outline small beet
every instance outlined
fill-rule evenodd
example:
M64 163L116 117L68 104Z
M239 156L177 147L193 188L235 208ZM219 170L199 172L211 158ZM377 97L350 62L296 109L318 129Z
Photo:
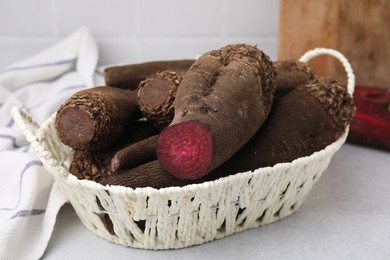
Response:
M131 143L118 151L114 154L111 160L111 170L114 172L128 168L131 168L136 166L147 162L156 159L156 152L155 154L156 147L157 135L155 135L135 143Z
M119 88L134 90L138 87L139 83L149 76L155 73L166 70L181 71L185 71L193 64L194 60L170 60L166 61L155 61L142 63L108 67L104 71L104 76L106 85Z
M149 76L140 83L136 91L139 105L140 108L147 120L157 127L161 129L167 126L172 121L174 113L173 101L174 101L177 89L181 81L185 71L179 71L165 70L167 71L158 72Z
M113 175L107 175L103 178L99 179L99 183L103 185L119 185L132 188L152 187L157 189L172 186L182 186L196 182L200 180L194 180L180 179L170 174L163 168L158 160L154 160L138 166L134 168L122 170L117 172Z
M115 143L132 123L134 123L140 114L137 101L134 92L126 90L104 86L105 87L97 87L80 91L71 96L57 111L55 121L55 125L60 141L74 149L85 150L83 149L96 150L103 149Z
M97 150L91 150L87 149L83 150L75 150L73 156L69 171L79 179L86 179L95 181L99 181L102 177L116 174L116 172L111 169L111 161L114 155L131 144L137 144L147 139L152 136L155 136L159 131L147 122L137 121L130 126L128 130L124 133L118 141L112 145L106 148ZM157 158L155 157L147 158L150 160ZM137 156L133 159L137 160ZM145 161L141 161L143 164Z
M301 62L297 60L290 60L286 60L278 61L274 62L275 72L276 70L275 87L276 85L275 92L275 98L280 98L284 96L293 90L297 87L304 84L309 81L316 80L316 74L307 63Z

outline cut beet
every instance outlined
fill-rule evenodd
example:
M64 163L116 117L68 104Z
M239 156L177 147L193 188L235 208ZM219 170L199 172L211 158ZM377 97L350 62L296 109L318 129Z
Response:
M60 114L59 112L56 119L57 121L57 128L61 130L57 132L62 140L65 140L68 145L72 147L76 147L88 145L94 137L94 123L90 113L87 111L76 106L77 107L64 107Z
M197 179L205 175L208 171L212 162L213 144L212 135L210 129L200 122L193 120L180 123L171 126L162 131L157 141L157 157L163 167L170 173L178 178L185 179Z
M388 89L384 88L369 86L370 87L362 86L355 86L354 98L357 110L357 113L350 125L350 130L347 141L354 143L368 146L386 150L390 150L390 113L389 109L390 101L390 92Z

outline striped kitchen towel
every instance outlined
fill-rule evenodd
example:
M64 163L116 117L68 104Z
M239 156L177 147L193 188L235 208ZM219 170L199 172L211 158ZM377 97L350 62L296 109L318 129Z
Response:
M74 93L84 88L93 87L98 81L103 82L102 73L97 70L98 52L97 45L92 35L86 27L82 27L73 34L43 52L11 66L0 72L0 188L1 192L0 201L0 259L39 259L44 253L53 230L58 211L66 201L53 183L53 179L45 169L13 120L10 114L11 108L15 106L21 107L30 113L36 122L40 124L47 118L54 113L61 104Z

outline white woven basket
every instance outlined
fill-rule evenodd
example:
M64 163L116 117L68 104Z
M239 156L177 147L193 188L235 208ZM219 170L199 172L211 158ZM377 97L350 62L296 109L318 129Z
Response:
M252 172L239 173L213 181L181 187L172 187L160 189L146 188L133 189L119 186L103 186L90 180L79 180L68 171L72 158L72 150L60 142L54 126L54 115L39 126L33 121L31 117L19 108L13 108L12 113L14 119L38 155L44 166L54 178L58 187L68 198L83 224L97 235L107 240L126 246L149 249L169 249L186 247L225 237L232 234L271 223L290 215L300 207L308 195L313 185L327 167L332 157L345 141L349 129L336 141L325 148L306 157L299 158L289 163L281 163L271 167L260 168ZM342 54L334 50L321 48L313 50L302 56L301 61L305 62L318 55L327 54L338 58L344 65L348 78L348 90L352 95L354 86L354 75L349 63ZM111 234L103 222L109 216L116 234Z

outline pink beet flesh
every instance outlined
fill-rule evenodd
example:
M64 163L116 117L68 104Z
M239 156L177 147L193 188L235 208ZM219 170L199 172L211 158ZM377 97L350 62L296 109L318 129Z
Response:
M187 121L185 122L176 124L168 127L162 131L157 141L157 157L162 166L171 174L181 179L198 179L208 173L212 160L212 155L213 145L211 131L202 123L198 121Z

